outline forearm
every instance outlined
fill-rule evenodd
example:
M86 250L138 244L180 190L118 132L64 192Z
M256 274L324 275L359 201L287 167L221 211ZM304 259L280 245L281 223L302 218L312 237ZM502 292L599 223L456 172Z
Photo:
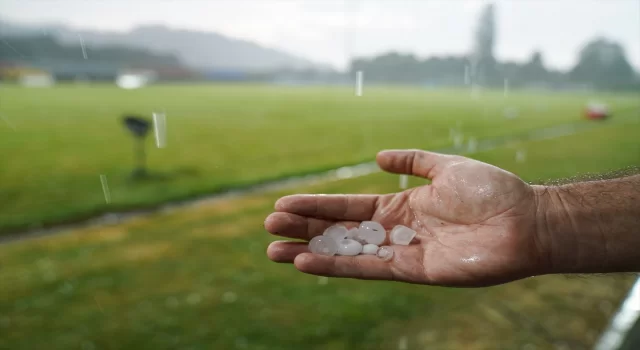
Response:
M610 272L640 272L640 175L636 175L612 180L584 182L560 186L534 186L537 202L537 218L536 227L543 264L543 273L587 273Z

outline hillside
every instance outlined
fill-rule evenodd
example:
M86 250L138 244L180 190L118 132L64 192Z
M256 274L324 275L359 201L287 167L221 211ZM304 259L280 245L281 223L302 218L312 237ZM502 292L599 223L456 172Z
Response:
M146 49L159 54L173 54L182 62L193 68L202 69L232 69L256 71L261 71L285 68L290 69L303 69L317 67L311 61L292 55L280 50L264 47L252 42L231 38L215 32L204 32L173 29L159 25L141 26L124 33L116 32L103 32L87 30L80 30L62 25L55 25L33 26L5 21L0 21L0 35L18 36L23 35L51 35L67 44L78 44L80 34L87 46L97 48L107 46L120 46Z

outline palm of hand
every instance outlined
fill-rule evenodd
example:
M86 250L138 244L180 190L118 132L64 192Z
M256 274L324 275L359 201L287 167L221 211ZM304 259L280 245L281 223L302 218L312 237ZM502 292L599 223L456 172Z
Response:
M530 225L534 220L535 205L531 188L514 175L491 165L460 157L443 168L430 185L422 186L399 193L382 196L371 220L381 222L386 228L400 223L416 230L419 244L396 250L396 257L392 266L394 278L419 283L480 286L500 283L528 276L527 269L537 257L533 229Z
M276 242L269 247L268 253L271 259L280 262L294 262L297 268L303 272L329 276L396 280L415 283L461 286L481 286L501 283L532 275L539 262L535 234L535 201L532 189L515 175L488 164L457 156L447 156L421 151L394 151L378 157L379 166L390 172L411 174L432 179L431 184L392 194L376 196L296 196L282 198L276 206L280 212L272 214L264 223L269 232L289 237L309 239L337 222L350 226L356 226L358 221L371 220L378 221L389 230L400 223L417 231L416 239L408 246L394 246L395 255L392 261L386 262L372 256L342 257L329 257L307 254L306 243Z

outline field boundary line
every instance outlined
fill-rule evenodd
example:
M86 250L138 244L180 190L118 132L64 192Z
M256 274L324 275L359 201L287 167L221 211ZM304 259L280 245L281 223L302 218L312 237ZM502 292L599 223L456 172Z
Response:
M272 192L296 187L305 186L370 175L381 171L375 161L371 161L308 174L288 177L256 184L245 187L183 200L165 202L151 208L139 209L117 212L109 212L87 219L71 223L55 225L45 228L30 229L20 230L0 235L0 244L4 244L29 239L90 227L109 226L122 223L134 218L160 213L168 213L179 209L214 203L225 200L232 199L254 194ZM632 118L619 118L610 120L594 122L577 122L536 129L510 135L484 139L477 141L471 153L467 145L447 147L439 149L429 149L430 151L447 154L472 154L491 150L523 142L551 139L572 135L580 132L617 124L634 121Z
M595 350L614 350L622 348L630 333L634 328L636 322L640 317L640 278L638 278L630 290L622 305L611 319L607 329L602 333L600 338L593 348Z

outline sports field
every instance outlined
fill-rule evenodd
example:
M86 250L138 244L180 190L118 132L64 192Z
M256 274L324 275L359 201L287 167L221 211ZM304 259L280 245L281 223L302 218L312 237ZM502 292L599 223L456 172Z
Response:
M271 238L261 226L279 195L301 192L332 193L374 193L398 191L398 176L382 174L222 201L139 218L117 225L84 229L0 245L0 348L17 349L509 349L590 349L636 276L540 277L486 289L454 289L379 282L319 278L298 273L292 267L269 262L263 252ZM59 220L106 209L98 175L108 173L114 206L122 207L145 204L229 186L374 158L375 150L386 147L434 148L450 144L449 129L460 122L464 134L481 138L577 120L583 103L594 96L513 94L505 101L501 93L487 94L475 102L463 91L440 92L414 89L369 89L360 100L344 89L201 86L197 87L159 87L136 91L119 91L104 87L33 90L5 89L15 97L0 106L0 113L10 116L17 130L2 130L3 155L11 161L2 163L1 188L3 195L1 216L4 227L25 225L35 220ZM513 144L471 156L505 168L532 182L590 173L599 173L640 165L640 119L636 111L622 119L571 136ZM161 107L167 111L169 148L149 151L154 170L169 173L191 168L190 176L141 184L126 182L130 143L118 123L118 116L127 110L147 114ZM637 107L637 100L631 96L600 96L617 109ZM504 105L518 106L520 113L517 119L506 120L501 113ZM423 180L411 179L412 187L421 184ZM518 151L527 157L516 160Z
M164 201L180 199L296 174L305 173L373 159L376 151L385 148L436 148L451 145L450 128L460 130L466 139L489 137L579 120L584 103L592 99L606 101L615 111L638 107L637 95L512 92L506 98L502 92L483 92L474 100L467 90L434 90L415 88L365 87L364 96L355 98L351 87L283 87L248 85L175 85L157 86L136 90L123 90L110 86L68 86L45 89L32 89L9 86L0 86L0 151L0 233L81 219L106 211L151 206ZM152 136L147 140L149 164L154 176L147 181L132 181L129 177L133 161L133 142L121 124L121 115L128 113L136 113L150 118L153 111L165 111L167 115L167 148L156 149ZM112 203L106 204L100 181L101 173L107 176ZM505 118L505 108L511 111L512 119Z

